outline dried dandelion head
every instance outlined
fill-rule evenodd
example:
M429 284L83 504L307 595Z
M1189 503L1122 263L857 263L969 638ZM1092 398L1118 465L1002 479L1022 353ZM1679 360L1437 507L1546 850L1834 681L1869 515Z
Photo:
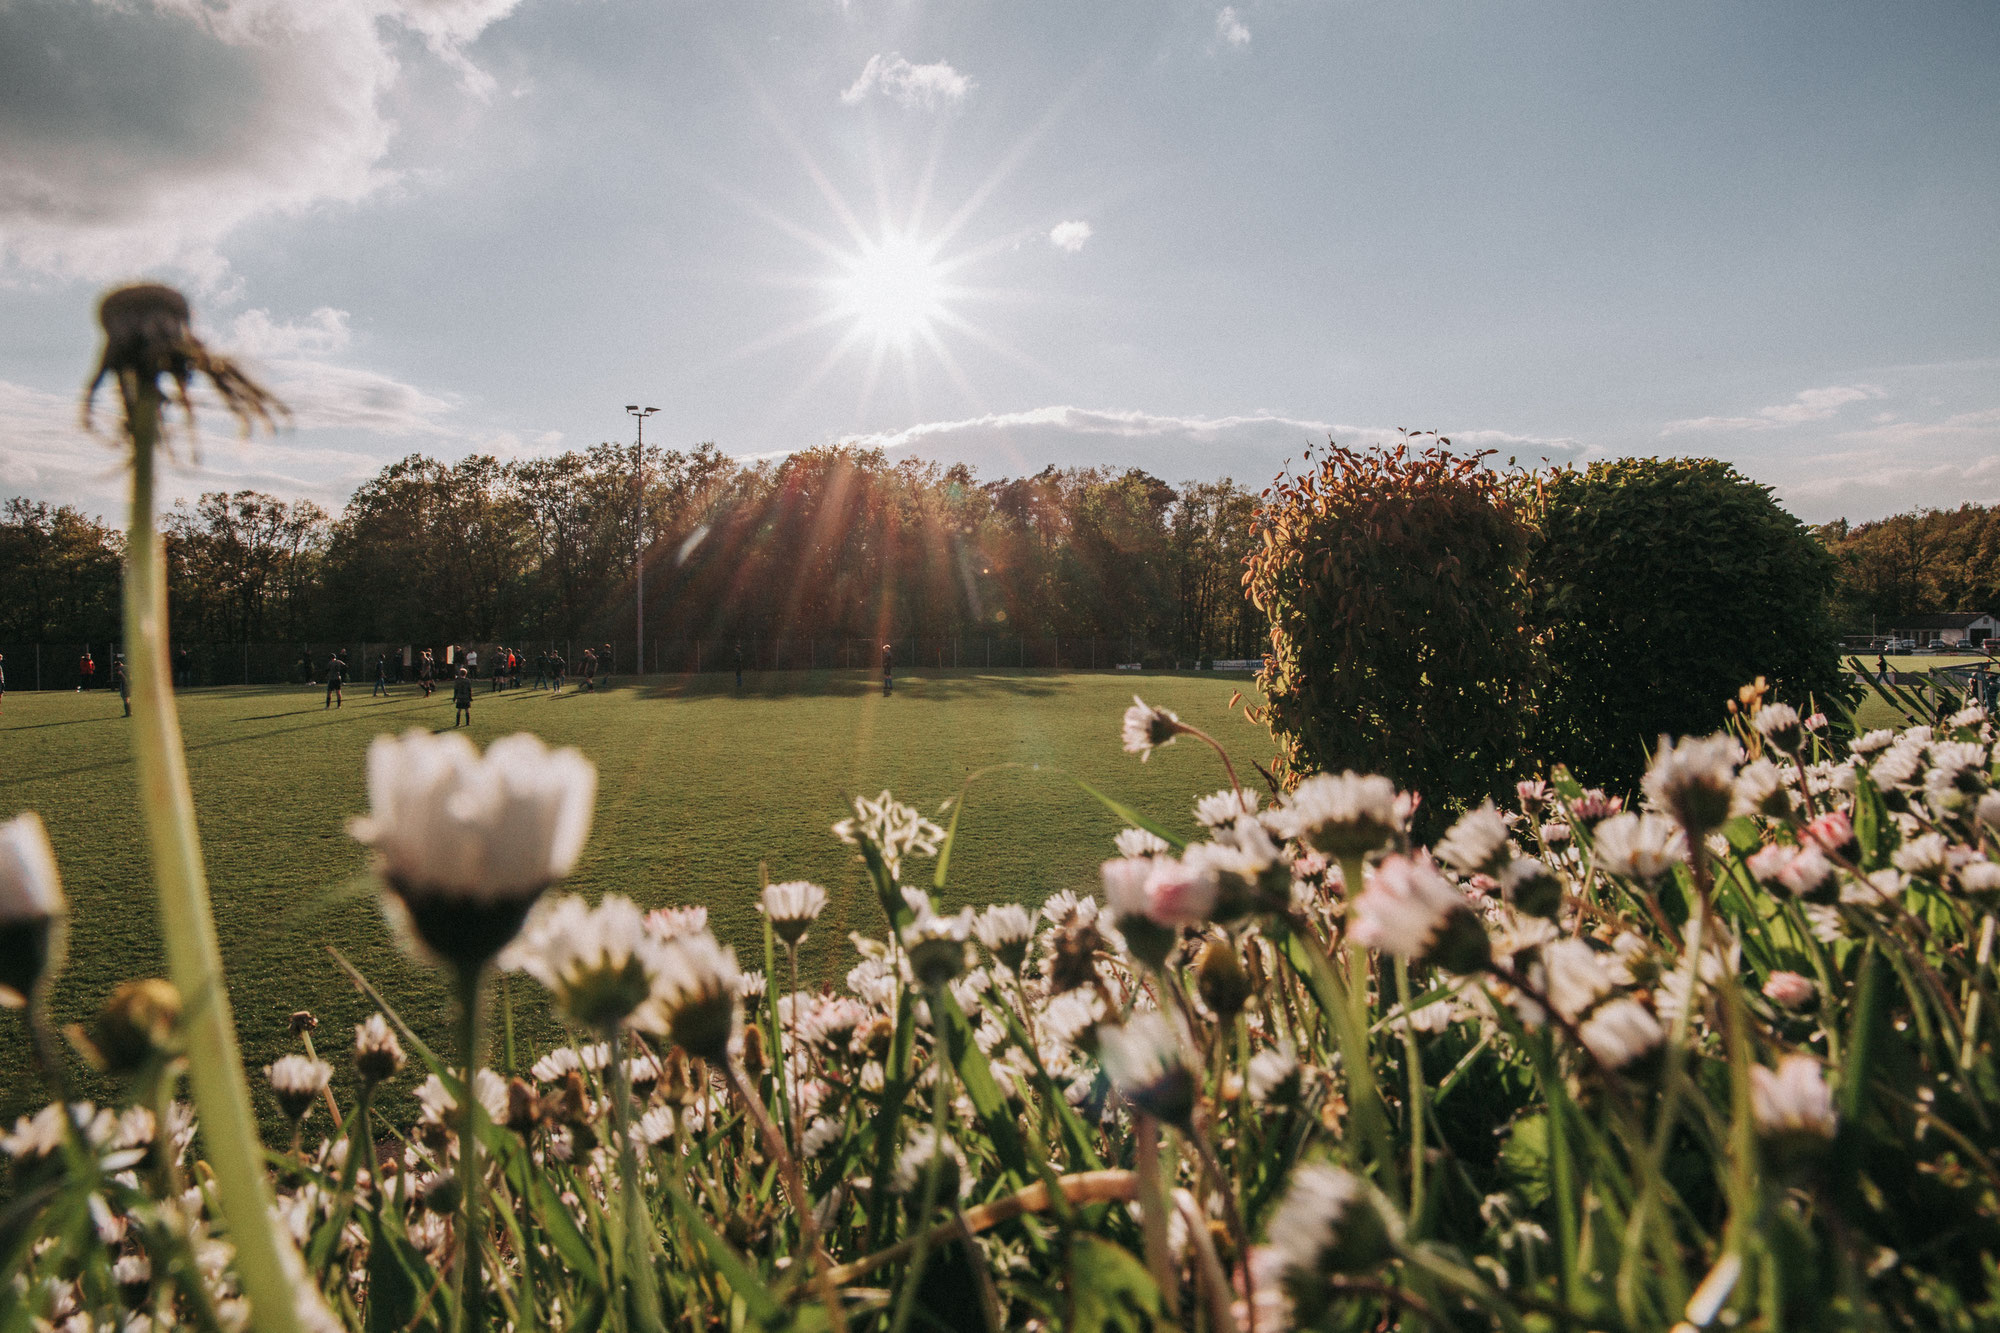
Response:
M161 284L141 284L113 289L99 304L99 322L106 337L97 368L85 392L82 410L84 428L90 430L96 390L107 376L114 377L124 396L128 422L136 404L133 397L145 386L157 390L162 375L172 379L172 394L192 427L194 416L189 390L197 374L206 378L246 436L257 424L275 430L278 418L290 414L284 404L232 360L210 351L192 331L190 307L182 293Z

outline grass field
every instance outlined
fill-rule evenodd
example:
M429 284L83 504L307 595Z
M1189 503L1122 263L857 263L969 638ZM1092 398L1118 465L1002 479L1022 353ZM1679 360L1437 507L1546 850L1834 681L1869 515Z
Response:
M739 694L726 677L652 678L595 695L478 692L471 735L480 743L522 729L582 750L601 772L593 835L571 887L587 893L624 892L646 906L704 903L719 936L761 966L755 905L760 860L775 878L814 878L832 890L832 905L803 951L802 966L812 978L837 977L852 962L848 928L878 929L880 913L852 853L829 833L849 797L888 788L933 815L975 769L1005 761L1062 769L1178 828L1192 829L1191 797L1226 784L1213 752L1183 741L1143 764L1119 749L1119 716L1135 689L1226 741L1244 775L1271 751L1267 734L1228 709L1241 677L964 671L905 675L890 700L861 672L751 674ZM191 773L239 1035L253 1070L292 1048L288 1016L302 1008L319 1016L322 1049L345 1074L345 1045L367 1008L325 950L338 946L426 1037L448 1043L448 1001L433 972L405 957L391 939L346 820L364 809L364 753L372 736L413 727L450 728L449 691L423 702L409 688L372 700L366 683L350 687L343 710L324 711L320 691L302 687L195 690L180 701ZM125 724L115 694L12 693L0 714L0 818L33 808L47 821L72 904L69 962L53 996L60 1021L87 1020L117 981L164 971ZM1034 906L1057 888L1091 889L1120 822L1059 773L1004 770L983 778L968 795L945 904L1019 900ZM17 1021L0 1014L0 1116L7 1121L43 1100ZM556 1032L527 982L510 989L522 1053ZM255 1095L270 1124L275 1114L259 1078ZM105 1091L79 1064L75 1072L87 1092Z
M1963 656L1927 655L1891 656L1886 659L1888 665L1905 684L1937 667L1985 663L1992 660L1981 654ZM1856 720L1865 729L1902 727L1908 724L1899 711L1880 695L1871 691L1861 702L1856 711ZM1863 654L1858 657L1867 671L1875 671L1876 661L1874 654ZM1844 654L1841 661L1845 665L1853 654Z

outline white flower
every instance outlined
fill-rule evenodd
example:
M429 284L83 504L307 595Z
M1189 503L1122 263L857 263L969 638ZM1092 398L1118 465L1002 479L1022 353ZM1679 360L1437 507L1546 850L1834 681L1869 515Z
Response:
M793 947L803 940L813 923L825 908L828 899L827 890L810 881L788 881L769 885L762 893L761 906L779 940Z
M1636 1000L1620 997L1601 1005L1578 1027L1579 1035L1584 1045L1601 1064L1610 1069L1620 1069L1642 1058L1663 1043L1665 1034L1654 1014Z
M1670 813L1685 826L1702 834L1721 825L1729 815L1736 766L1741 757L1741 749L1735 740L1723 732L1706 737L1684 737L1676 743L1663 736L1642 784L1646 794L1657 808Z
M1540 960L1546 972L1546 994L1558 1013L1573 1022L1612 991L1612 979L1595 950L1581 939L1563 937L1544 946L1540 952Z
M949 916L937 914L926 901L911 922L902 928L900 935L912 972L919 984L928 989L944 985L960 976L967 968L966 943L971 938L974 915L969 907Z
M683 936L696 935L706 931L708 912L707 906L693 905L689 906L655 908L647 914L643 923L647 932L662 942Z
M1478 807L1461 816L1434 848L1436 857L1465 874L1482 873L1498 875L1512 854L1507 822L1489 798Z
M0 1008L23 1008L38 985L51 969L51 961L60 951L60 920L66 908L54 858L41 819L31 811L0 825Z
M1784 771L1767 759L1759 759L1744 766L1735 780L1731 810L1732 814L1782 818L1790 806Z
M1628 812L1611 816L1599 823L1594 831L1598 865L1611 873L1650 882L1665 874L1673 864L1687 859L1686 838L1673 819L1654 813L1633 814Z
M1907 736L1899 741L1880 756L1870 767L1870 777L1878 788L1885 790L1909 785L1923 767L1925 745L1909 743Z
M1754 716L1754 725L1763 738L1786 752L1796 749L1801 738L1802 724L1799 714L1789 704L1773 703L1761 707Z
M1300 839L1330 857L1360 856L1379 849L1401 831L1405 817L1392 781L1380 775L1363 775L1348 771L1338 775L1318 774L1307 778L1266 816L1280 837Z
M833 825L834 835L849 846L872 846L882 858L892 879L899 878L902 859L911 854L934 856L944 835L944 829L922 816L915 808L895 800L889 790L883 790L876 799L855 798L853 802L854 816Z
M1066 1047L1075 1047L1082 1036L1106 1017L1103 1001L1093 988L1083 988L1066 992L1049 1000L1042 1016L1042 1030L1048 1037Z
M521 942L509 957L550 991L562 1011L578 1025L606 1035L626 1022L645 1031L664 1032L666 1018L656 995L664 983L664 952L670 947L646 932L642 913L629 898L611 894L594 908L578 896L567 896L532 918Z
M0 825L0 925L47 920L64 914L65 901L54 857L43 823L37 814L28 811Z
M458 1102L437 1075L431 1075L415 1091L423 1121L456 1129ZM473 1086L474 1094L489 1121L505 1122L509 1103L509 1095L507 1081L493 1070L482 1067L476 1070Z
M1833 866L1817 845L1807 845L1787 860L1776 872L1777 883L1796 896L1808 896L1819 890L1835 872Z
M973 1183L965 1169L965 1161L962 1151L954 1140L947 1135L940 1141L926 1125L914 1131L907 1146L898 1157L890 1185L896 1193L914 1196L922 1191L933 1161L942 1155L939 1173L939 1199L948 1206L961 1195L962 1191Z
M1967 705L1950 716L1945 724L1948 729L1977 728L1987 720L1988 716L1986 709L1976 702Z
M1119 1093L1139 1109L1168 1125L1184 1126L1191 1115L1197 1089L1195 1079L1184 1058L1178 1036L1166 1018L1154 1011L1136 1014L1122 1026L1099 1029L1099 1059Z
M265 1069L280 1108L289 1120L301 1120L330 1083L332 1067L322 1060L298 1054L289 1054L281 1057Z
M1295 1291L1319 1291L1328 1275L1366 1273L1390 1256L1398 1230L1389 1211L1366 1182L1346 1170L1323 1163L1308 1163L1295 1170L1285 1196L1269 1223L1270 1245L1278 1252Z
M1175 713L1148 705L1135 694L1133 705L1124 712L1122 723L1122 741L1125 752L1140 754L1143 762L1149 759L1153 749L1172 743L1183 728Z
M1793 1136L1831 1140L1838 1126L1830 1089L1825 1084L1818 1063L1809 1056L1789 1055L1782 1059L1776 1072L1758 1064L1750 1070L1753 1120L1759 1132L1768 1136Z
M1888 748L1895 741L1895 733L1888 729L1875 729L1852 742L1850 749L1853 754L1864 757Z
M1891 859L1895 868L1910 874L1936 876L1946 868L1948 845L1944 835L1931 832L1906 842L1893 853Z
M1286 1040L1260 1051L1250 1061L1247 1072L1246 1087L1251 1099L1259 1105L1289 1104L1298 1097L1302 1070L1291 1042Z
M818 1157L840 1140L844 1129L840 1122L828 1117L822 1116L815 1119L809 1124L801 1138L801 1151L807 1157Z
M1964 865L1959 872L1960 885L1967 892L1981 895L2000 893L2000 865L1988 860L1977 860Z
M1989 829L2000 831L2000 791L1991 791L1981 797L1976 808L1976 816L1980 823Z
M492 743L483 757L463 735L411 730L400 739L377 737L368 755L369 815L351 822L353 836L374 848L383 875L406 898L440 896L480 903L532 897L571 872L588 836L596 787L596 768L574 749L549 750L535 735L517 734Z
M1124 828L1114 838L1114 843L1121 856L1127 858L1141 858L1164 854L1170 850L1170 845L1163 839L1147 830L1136 828Z
M1222 789L1199 799L1195 806L1195 816L1198 822L1209 829L1232 825L1242 816L1255 816L1259 802L1259 795L1254 789Z
M551 1083L560 1082L572 1071L599 1072L607 1066L610 1056L609 1044L600 1042L584 1046L580 1049L567 1046L556 1048L536 1061L530 1068L530 1076L540 1082Z
M733 949L718 944L712 935L705 932L668 941L659 951L659 975L652 992L669 1038L691 1055L719 1065L728 1058L728 1047L740 1020L740 977Z
M974 921L974 932L980 943L1007 968L1018 971L1025 959L1026 951L1034 935L1034 920L1025 907L1017 903L989 905Z
M1354 937L1360 942L1393 955L1436 964L1456 973L1478 972L1491 961L1490 943L1463 893L1442 876L1427 856L1390 856L1368 873L1366 890L1353 901Z
M1780 970L1771 973L1762 988L1764 996L1784 1008L1791 1010L1806 1010L1818 1001L1818 990L1811 980L1795 972Z
M1843 937L1845 924L1838 908L1830 904L1806 903L1803 907L1812 933L1820 943L1833 944Z
M378 1011L356 1027L353 1051L354 1065L364 1082L371 1085L386 1081L402 1069L406 1061L406 1056L395 1033Z

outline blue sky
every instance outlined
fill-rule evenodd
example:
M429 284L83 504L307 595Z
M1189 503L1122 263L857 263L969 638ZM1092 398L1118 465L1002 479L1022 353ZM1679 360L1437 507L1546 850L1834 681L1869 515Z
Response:
M1408 425L1529 462L1674 452L1728 457L1808 520L2000 499L2000 14L1991 3L1662 5L972 0L341 0L0 0L0 492L114 507L114 455L74 429L74 396L89 367L92 298L108 281L145 275L184 285L210 342L249 357L295 406L296 429L246 446L219 431L170 491L252 486L335 504L383 463L409 452L526 454L630 437L624 403L658 405L648 438L757 456L850 438L976 466L989 478L1055 463L1141 465L1171 481L1224 474L1260 486L1311 442L1373 443Z

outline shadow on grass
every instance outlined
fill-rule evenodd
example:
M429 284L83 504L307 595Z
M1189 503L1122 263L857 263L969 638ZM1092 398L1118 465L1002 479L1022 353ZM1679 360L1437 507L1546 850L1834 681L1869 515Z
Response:
M647 678L637 689L640 697L657 699L738 697L761 699L800 697L861 697L881 694L881 676L868 670L832 669L746 672L740 689L729 671ZM902 696L925 699L954 699L1003 693L1027 697L1052 697L1067 688L1060 679L1076 673L1065 671L1008 671L977 669L943 670L915 670L895 676L893 697Z

